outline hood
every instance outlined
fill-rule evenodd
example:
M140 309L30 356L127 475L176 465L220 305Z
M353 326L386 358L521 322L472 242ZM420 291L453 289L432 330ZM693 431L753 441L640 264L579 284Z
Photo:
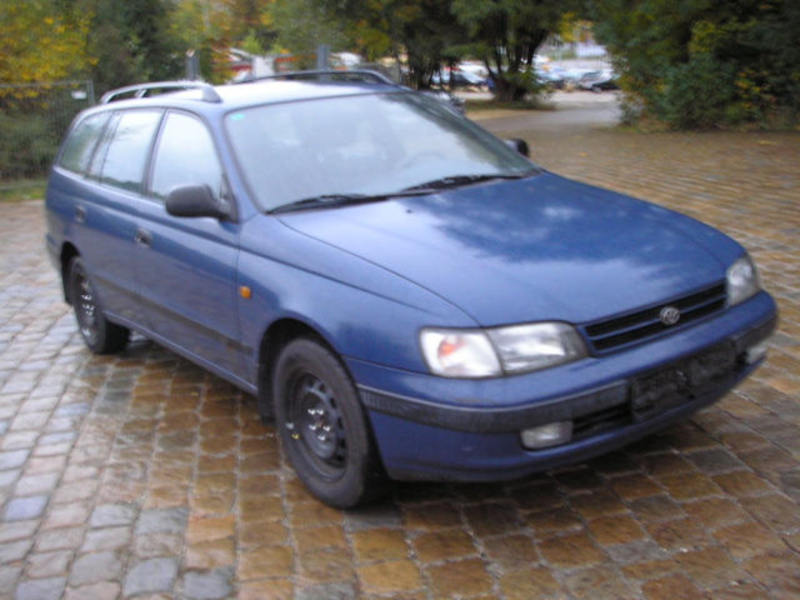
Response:
M435 293L462 309L481 325L488 326L544 320L558 320L578 324L597 320L668 300L724 280L728 257L742 252L737 244L722 234L692 219L641 201L546 173L528 179L491 182L424 196L404 198L347 207L281 214L281 220L292 229L376 264Z

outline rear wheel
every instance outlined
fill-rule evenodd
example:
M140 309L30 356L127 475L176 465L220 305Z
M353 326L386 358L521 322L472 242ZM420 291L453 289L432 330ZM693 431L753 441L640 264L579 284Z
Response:
M314 340L298 339L288 344L277 361L273 383L277 425L290 460L298 475L311 492L325 503L338 508L348 508L364 503L380 494L383 472L370 433L368 424L354 385L334 354Z
M123 349L127 343L130 335L129 329L119 326L107 320L100 305L94 288L89 278L82 260L77 257L71 261L69 269L69 278L70 294L79 330L84 341L91 351L98 354L112 353Z

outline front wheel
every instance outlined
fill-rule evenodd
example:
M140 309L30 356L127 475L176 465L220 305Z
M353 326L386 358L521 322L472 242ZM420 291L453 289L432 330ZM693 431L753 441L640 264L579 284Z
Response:
M97 354L113 353L124 348L128 341L130 334L129 329L119 326L107 320L100 305L94 288L88 276L82 259L76 257L72 261L68 270L69 274L70 295L80 333L85 343L91 351Z
M279 357L274 372L273 385L277 423L285 449L295 470L308 489L323 502L338 508L350 508L374 498L381 492L380 485L383 479L383 472L370 436L369 426L352 382L335 355L314 340L298 339L288 344Z

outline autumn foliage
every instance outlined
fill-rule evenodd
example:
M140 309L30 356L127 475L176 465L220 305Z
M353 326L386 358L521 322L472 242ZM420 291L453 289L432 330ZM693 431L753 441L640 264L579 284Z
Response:
M87 42L90 20L87 15L69 11L56 11L50 2L33 0L21 2L0 2L0 82L26 83L56 81L72 77L86 69L93 62L87 51Z
M632 118L654 119L674 128L708 128L752 124L764 127L787 127L797 122L800 111L800 3L795 0L607 0L594 3L595 32L614 55Z

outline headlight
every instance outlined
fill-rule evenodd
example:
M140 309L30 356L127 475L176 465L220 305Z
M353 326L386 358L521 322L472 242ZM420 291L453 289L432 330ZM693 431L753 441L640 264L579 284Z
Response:
M509 373L516 373L537 370L572 361L587 355L585 344L580 336L574 328L564 323L540 323L534 324L514 326L488 330L487 333L498 352L504 370Z
M424 329L420 337L423 354L431 371L435 374L450 377L477 378L501 375L502 371L496 354L485 334L478 330L452 330Z
M505 327L487 330L458 330L424 329L420 336L423 355L432 372L447 377L475 378L499 376L504 373L513 374L537 370L572 361L587 355L586 348L580 336L574 328L564 323L540 323Z
M756 268L749 256L744 256L736 261L727 271L727 287L728 303L732 306L741 303L756 294L761 288Z

